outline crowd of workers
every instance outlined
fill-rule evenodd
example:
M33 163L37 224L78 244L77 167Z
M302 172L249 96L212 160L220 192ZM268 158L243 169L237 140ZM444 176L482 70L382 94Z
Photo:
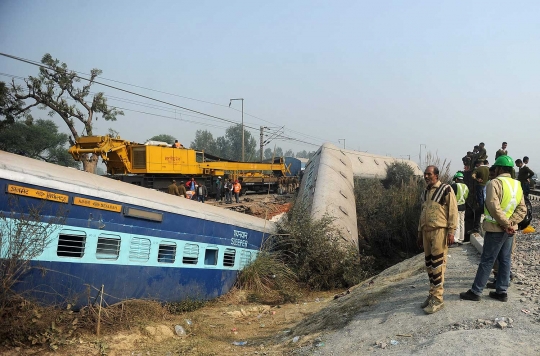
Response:
M208 197L208 189L205 184L198 184L193 177L184 184L177 185L176 180L172 180L172 183L168 186L167 191L170 194L201 202L204 203ZM230 179L226 179L223 181L220 175L215 182L215 197L216 201L222 202L225 197L225 204L232 204L232 198L234 195L236 203L239 203L239 198L242 187L240 182L236 179L234 182Z
M430 283L429 295L421 305L426 313L431 314L443 308L444 277L449 245L465 243L465 235L480 233L480 222L483 217L484 245L476 276L470 289L460 294L462 300L480 301L484 287L496 290L489 292L489 297L504 302L508 300L507 292L510 282L511 255L515 245L514 235L518 230L518 224L523 223L527 213L526 201L528 199L530 180L534 174L527 165L529 161L527 155L522 159L513 160L508 154L507 143L503 142L501 148L496 152L494 164L490 167L484 143L478 145L463 158L464 170L456 173L451 185L439 181L439 168L429 165L423 173L427 186L422 195L422 209L418 229L418 245L424 249L426 269ZM465 233L465 214L469 188L464 182L464 172L473 170L471 176L474 181L475 199L477 206L474 212L474 228ZM492 270L495 276L493 282L488 282ZM519 168L516 180L514 165Z

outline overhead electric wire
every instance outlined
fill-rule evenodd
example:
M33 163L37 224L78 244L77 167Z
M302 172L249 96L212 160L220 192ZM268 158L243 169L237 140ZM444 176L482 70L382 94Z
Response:
M159 99L154 98L128 90L117 87L104 83L95 80L91 81L90 79L77 75L78 78L113 89L154 101L158 102L184 110L208 117L234 124L238 124L237 122L191 109ZM55 70L38 62L0 52L0 55L9 58L29 64L37 66L44 69L53 71ZM106 79L108 80L144 89L180 97L182 96L152 89L112 80L113 79ZM286 138L286 139L317 146L318 145L301 140L289 137ZM263 121L273 123L250 114L246 114ZM245 124L243 126L255 130L259 129ZM204 102L206 101L185 97L183 98ZM225 107L227 106L209 102L205 102L212 104ZM299 133L301 135L307 137L311 136ZM83 73L73 70L71 70L76 73ZM11 76L15 78L22 78L15 76ZM314 135L310 137L316 138ZM291 129L290 131L295 131ZM323 141L327 140L321 139Z

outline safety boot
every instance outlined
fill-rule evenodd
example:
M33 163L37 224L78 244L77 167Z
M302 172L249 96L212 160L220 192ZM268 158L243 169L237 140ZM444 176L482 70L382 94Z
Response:
M424 302L422 303L420 307L423 309L427 307L428 306L430 301L432 298L431 294L430 296L429 294L428 296Z
M431 314L435 313L440 310L444 308L444 302L442 301L440 301L434 298L431 298L429 302L427 307L423 308L423 309L427 314Z

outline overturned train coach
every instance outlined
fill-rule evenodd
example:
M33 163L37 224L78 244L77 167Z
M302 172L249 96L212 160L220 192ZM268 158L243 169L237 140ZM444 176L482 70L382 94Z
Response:
M255 258L263 240L275 229L272 223L261 219L198 203L182 198L132 185L69 168L59 166L0 151L0 237L0 256L4 262L22 255L29 260L29 269L19 276L12 290L46 304L70 303L80 306L95 298L103 285L103 299L109 303L130 298L149 298L161 301L178 301L188 299L210 299L225 293L232 287L240 270Z
M315 154L306 164L299 192L298 200L307 206L313 218L321 218L328 215L334 219L333 225L340 230L343 242L358 246L358 233L355 194L354 193L354 178L368 178L385 179L387 170L390 165L396 162L406 163L412 168L415 175L421 176L422 172L416 163L409 160L397 159L387 156L376 155L358 151L341 149L330 143L326 143L317 150Z

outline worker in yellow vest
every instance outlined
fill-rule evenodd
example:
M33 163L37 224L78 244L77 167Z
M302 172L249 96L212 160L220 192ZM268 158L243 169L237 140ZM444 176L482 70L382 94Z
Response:
M461 245L464 241L465 235L465 221L466 200L469 193L469 189L466 184L463 183L464 176L462 172L457 172L454 176L454 182L451 186L455 194L458 208L458 222L454 237L456 243Z
M460 293L461 299L479 301L496 259L499 263L499 269L495 284L496 290L489 293L491 298L504 302L508 300L507 291L510 280L511 253L514 235L518 229L518 225L526 215L527 211L523 196L523 191L519 182L510 176L514 165L513 159L503 154L494 162L496 178L488 182L486 189L486 200L484 210L484 216L483 228L485 232L483 250L475 279L471 288L466 292Z

